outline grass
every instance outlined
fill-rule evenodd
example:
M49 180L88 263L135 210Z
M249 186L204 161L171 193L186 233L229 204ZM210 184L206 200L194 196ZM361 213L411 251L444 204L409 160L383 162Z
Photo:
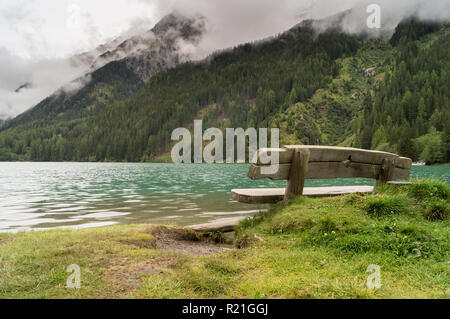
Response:
M394 195L382 195L380 196L374 196L366 200L364 207L367 213L375 217L379 217L386 216L394 214L401 214L407 212L408 208L408 199L404 196Z
M425 180L406 187L382 186L369 196L351 195L329 198L296 198L289 203L274 206L271 211L241 223L236 232L236 249L224 253L200 257L180 254L173 251L155 249L155 238L146 231L148 225L117 226L82 230L60 230L0 235L0 296L4 298L450 298L450 277L449 264L450 238L448 185L435 180ZM65 269L72 264L79 265L82 273L81 289L66 289L65 285L68 274ZM377 264L381 269L381 289L370 289L366 286L368 265Z
M448 200L450 197L450 190L448 186L445 182L432 180L433 179L424 180L419 182L417 180L415 185L410 187L410 194L415 198L419 200L428 200L439 199Z

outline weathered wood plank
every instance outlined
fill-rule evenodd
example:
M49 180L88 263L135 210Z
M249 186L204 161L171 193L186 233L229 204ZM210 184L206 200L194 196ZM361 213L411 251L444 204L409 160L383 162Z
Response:
M296 149L294 153L287 183L285 199L288 200L291 198L302 194L306 177L308 170L308 164L310 153L309 149Z
M257 158L255 164L261 165L265 165L270 163L267 163L267 159L273 154L271 153L277 152L278 154L278 163L283 164L287 164L292 162L293 152L294 154L293 150L290 150L282 148L262 148L257 151Z
M308 164L309 168L305 178L310 179L342 178L352 178L359 177L376 179L379 175L381 165L376 165L357 163L326 162L311 162ZM291 164L280 164L279 169L276 173L267 175L261 173L261 169L263 166L253 164L249 170L248 176L253 180L267 178L274 180L287 180L289 176Z
M404 157L400 157L398 158L397 158L395 163L395 167L406 169L410 169L412 166L412 159Z
M390 153L378 151L374 151L361 149L342 147L322 146L300 145L288 145L284 146L287 150L300 149L309 149L311 153L309 161L312 162L341 162L349 160L352 162L360 163L381 165L384 158L389 157L393 157L397 158L398 155Z
M410 169L404 169L396 167L395 168L392 175L391 180L408 180L410 175Z
M366 164L350 162L346 163L338 162L309 162L308 167L308 172L306 176L307 179L347 178L365 178L378 179L381 169L381 165ZM253 180L268 178L274 180L287 180L289 177L291 164L279 164L279 168L277 172L273 174L262 174L261 171L262 165L258 165L252 164L247 175ZM410 170L395 167L391 176L391 180L406 180L409 178Z
M381 165L366 164L349 162L350 163L334 162L315 162L309 164L310 169L307 175L307 178L312 179L340 178L369 178L376 179L379 175Z
M258 189L235 189L231 191L231 199L244 203L253 204L271 204L282 201L284 198L286 190L285 188L260 188ZM374 188L371 186L337 186L335 187L306 187L303 191L303 196L314 197L319 197L336 196L355 193L360 193L364 194L372 192Z
M255 164L262 165L268 164L267 160L274 152L278 152L279 162L281 164L287 164L291 163L295 148L296 149L309 149L311 153L309 161L312 162L341 162L350 160L352 162L371 164L381 165L384 158L396 157L395 167L409 169L413 166L411 158L399 157L395 154L384 152L342 147L319 146L301 145L302 146L288 145L283 148L267 148L258 150Z
M279 168L277 172L273 174L266 175L266 174L262 175L261 169L264 165L258 165L252 164L248 172L248 177L254 180L260 179L267 178L274 180L287 180L290 172L291 164L279 164Z
M278 202L284 199L285 193L285 188L275 188L277 189L269 188L262 188L258 189L235 189L231 191L231 199L242 203L255 204L270 204Z

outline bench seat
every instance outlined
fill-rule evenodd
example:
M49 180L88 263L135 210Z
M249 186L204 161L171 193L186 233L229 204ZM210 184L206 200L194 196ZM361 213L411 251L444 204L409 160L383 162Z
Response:
M258 188L254 189L235 189L231 191L231 199L242 203L257 204L272 204L283 200L285 195L286 188ZM372 186L335 186L331 187L305 187L303 191L303 196L315 197L334 196L356 193L371 193L375 187Z

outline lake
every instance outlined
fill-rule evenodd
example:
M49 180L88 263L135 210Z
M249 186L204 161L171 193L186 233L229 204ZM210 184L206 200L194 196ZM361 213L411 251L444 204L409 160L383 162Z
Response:
M252 181L247 176L249 164L189 164L177 165L173 164L105 163L22 163L2 162L0 166L0 232L15 232L36 229L97 227L116 224L137 223L150 223L180 225L188 225L208 222L222 218L251 215L268 207L263 205L253 205L237 203L230 200L230 190L234 188L285 187L285 181L274 181L266 180ZM411 177L440 177L450 183L450 166L419 166L412 168ZM331 180L306 180L306 186L373 185L375 181L364 179L335 179Z

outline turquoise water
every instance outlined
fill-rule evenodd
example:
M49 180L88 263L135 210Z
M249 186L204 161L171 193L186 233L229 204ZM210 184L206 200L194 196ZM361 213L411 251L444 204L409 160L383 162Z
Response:
M202 223L217 219L252 214L268 207L236 203L229 199L230 190L234 188L284 187L286 182L265 180L253 181L247 177L248 164L198 165L111 163L0 163L0 232L13 232L25 230L61 227L93 227L124 223L159 223L181 225ZM411 177L440 177L450 183L450 167L412 167ZM306 186L373 185L374 181L364 179L336 179L332 180L307 180Z

